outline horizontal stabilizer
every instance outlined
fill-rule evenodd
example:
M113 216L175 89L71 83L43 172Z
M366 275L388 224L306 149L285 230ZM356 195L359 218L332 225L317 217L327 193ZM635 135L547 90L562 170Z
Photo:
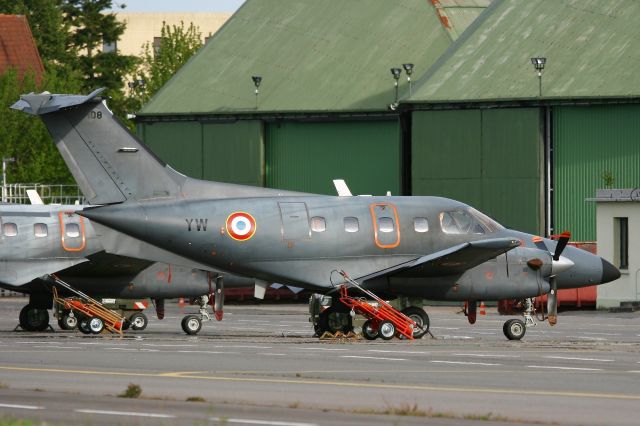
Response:
M85 103L96 97L106 89L100 88L87 95L63 95L46 93L36 94L32 93L21 96L20 100L13 104L10 108L34 115L42 115Z
M391 278L398 277L430 277L460 274L468 270L500 255L520 245L520 241L512 238L497 238L464 243L438 252L433 253L379 272L357 279L362 283L376 278L385 277Z

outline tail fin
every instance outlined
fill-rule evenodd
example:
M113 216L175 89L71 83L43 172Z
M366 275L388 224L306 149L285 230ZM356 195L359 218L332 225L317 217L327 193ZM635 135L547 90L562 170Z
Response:
M138 200L163 197L176 197L180 192L180 188L186 178L173 170L151 152L121 124L98 95L105 89L98 89L87 96L75 95L53 95L48 93L23 95L19 101L12 105L13 109L40 116L53 138L66 163L88 201L93 204L107 204L121 202L132 199Z

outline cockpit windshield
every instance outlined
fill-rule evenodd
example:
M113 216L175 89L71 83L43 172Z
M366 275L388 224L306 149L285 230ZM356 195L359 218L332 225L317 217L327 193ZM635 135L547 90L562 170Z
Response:
M485 234L492 233L505 228L495 221L482 213L471 207L468 207L459 209L441 212L439 216L441 228L444 233L451 234L476 234L480 235Z

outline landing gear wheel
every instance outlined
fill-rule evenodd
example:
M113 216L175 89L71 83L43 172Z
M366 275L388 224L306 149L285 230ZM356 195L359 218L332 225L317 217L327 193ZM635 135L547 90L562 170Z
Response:
M20 312L19 317L19 321L20 325L24 330L29 331L44 331L49 325L49 315L47 309L35 308L30 305L26 305Z
M362 333L363 337L367 340L375 340L379 335L379 334L378 330L374 327L373 322L372 320L367 320L362 326Z
M77 327L80 332L84 334L91 334L91 330L89 327L89 322L91 318L82 318L78 323Z
M395 334L396 330L396 327L391 321L385 320L379 324L379 330L378 330L380 337L384 340L389 340L393 338Z
M91 333L94 334L99 334L103 331L104 327L104 323L103 320L97 317L93 317L95 318L91 318L88 322L88 329L89 327Z
M200 330L202 326L202 322L200 318L196 315L188 315L183 318L181 325L184 332L189 335L196 335Z
M430 326L430 321L428 316L424 309L416 307L408 307L401 311L405 315L411 319L416 322L417 327L418 328L414 329L413 336L414 339L419 339L423 337L428 331Z
M140 331L145 330L148 324L148 320L147 316L143 313L137 313L133 315L132 315L129 321L131 326L132 330Z
M526 327L524 322L518 319L512 319L505 322L503 326L503 330L506 337L510 340L521 340L524 336L526 332Z
M319 319L319 325L322 332L327 331L331 333L335 333L339 331L345 333L345 334L353 331L352 318L348 311L340 311L334 307L330 307L320 314Z
M70 313L64 313L60 319L59 317L58 324L62 330L72 330L76 328L78 324L78 320L77 317L70 315Z

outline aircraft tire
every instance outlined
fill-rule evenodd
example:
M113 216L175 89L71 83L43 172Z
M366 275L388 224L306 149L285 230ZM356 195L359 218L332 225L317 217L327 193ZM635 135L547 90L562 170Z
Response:
M200 318L196 315L188 315L183 318L181 325L184 332L189 335L196 335L200 331L202 326L202 322Z
M383 320L379 325L379 330L378 328L379 336L384 340L388 340L392 339L395 335L396 329L395 325L390 321L386 320Z
M362 326L362 333L363 337L367 340L374 340L379 337L379 331L374 328L372 320L366 320Z
M91 330L89 327L89 322L91 318L83 318L78 321L78 325L77 327L80 332L87 335L91 334Z
M76 316L71 316L67 313L64 313L61 318L58 319L58 323L59 327L63 330L72 330L76 328L78 324L78 320Z
M410 306L401 311L405 315L416 322L417 326L423 330L421 331L415 330L413 334L414 339L419 339L423 337L429 330L430 325L430 321L428 316L424 309L416 307Z
M19 321L20 325L24 330L29 331L44 331L49 325L49 315L47 309L35 308L30 305L27 305L21 309L19 316Z
M319 319L319 323L321 334L326 331L333 333L340 331L346 334L353 331L352 317L350 315L348 311L340 311L334 307L330 307L320 314Z
M511 319L506 321L503 327L504 335L510 340L521 340L524 336L526 332L526 328L525 324L522 320L516 319Z
M92 317L94 318L89 319L88 324L89 329L92 334L100 334L104 329L104 323L102 319L97 317Z
M133 330L140 331L145 330L148 324L148 320L147 316L143 313L142 312L138 312L131 316L130 321L129 319L131 329Z

